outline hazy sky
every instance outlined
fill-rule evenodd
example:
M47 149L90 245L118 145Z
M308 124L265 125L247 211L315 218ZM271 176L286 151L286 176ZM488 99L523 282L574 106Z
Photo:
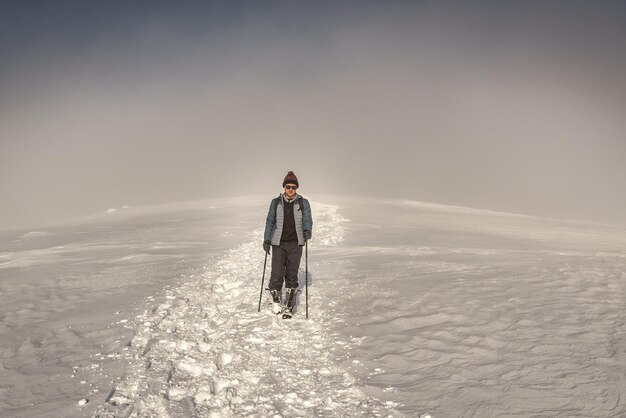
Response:
M365 1L204 2L196 1L0 1L0 227L40 225L118 207L224 196L278 194L285 172L293 169L300 179L302 194L337 193L402 198L537 215L626 223L626 3L617 1L495 1L491 2Z

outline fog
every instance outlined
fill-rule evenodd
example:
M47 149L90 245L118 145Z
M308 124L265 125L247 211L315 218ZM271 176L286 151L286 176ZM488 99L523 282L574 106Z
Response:
M471 5L445 2L273 2L269 3L85 2L42 2L4 1L0 3L0 229L43 225L120 207L227 196L278 194L288 169L299 175L302 194L328 193L408 199L543 216L626 224L626 121L626 6L619 2L478 2Z

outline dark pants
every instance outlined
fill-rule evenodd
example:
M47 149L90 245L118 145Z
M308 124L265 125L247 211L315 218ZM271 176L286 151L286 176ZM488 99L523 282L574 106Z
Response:
M281 290L283 286L283 277L284 279L286 288L298 288L298 273L302 252L302 247L298 245L298 241L291 241L289 242L283 242L278 246L272 244L272 268L269 287L270 290Z

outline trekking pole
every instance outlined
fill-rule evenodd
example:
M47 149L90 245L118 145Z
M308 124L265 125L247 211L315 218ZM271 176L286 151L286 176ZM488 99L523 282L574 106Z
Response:
M308 241L309 240L305 241L305 289L306 309L306 319L310 318L309 317L308 312Z
M262 298L264 283L264 278L266 269L268 253L266 250L265 255L265 259L263 271L261 288L258 307L258 312L260 312Z

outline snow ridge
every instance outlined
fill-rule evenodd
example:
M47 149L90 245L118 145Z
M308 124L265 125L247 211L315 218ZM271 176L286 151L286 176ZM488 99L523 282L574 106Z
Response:
M335 342L328 331L331 321L336 319L329 303L322 309L323 302L332 298L332 288L317 286L309 296L315 310L311 310L309 321L304 317L304 254L301 269L302 296L293 319L285 321L270 312L268 295L264 293L264 303L260 314L257 309L264 255L261 246L263 230L259 229L252 233L249 241L228 252L203 274L192 278L177 288L167 291L166 302L138 316L130 353L131 366L128 376L113 388L95 416L121 416L128 417L151 416L204 416L208 417L265 416L386 416L397 414L387 405L366 395L357 387L355 379L335 363L333 347L340 343L345 348L346 342ZM311 246L337 246L343 239L346 219L339 215L335 206L317 204L315 209L316 239ZM270 268L269 260L265 277L267 286Z

